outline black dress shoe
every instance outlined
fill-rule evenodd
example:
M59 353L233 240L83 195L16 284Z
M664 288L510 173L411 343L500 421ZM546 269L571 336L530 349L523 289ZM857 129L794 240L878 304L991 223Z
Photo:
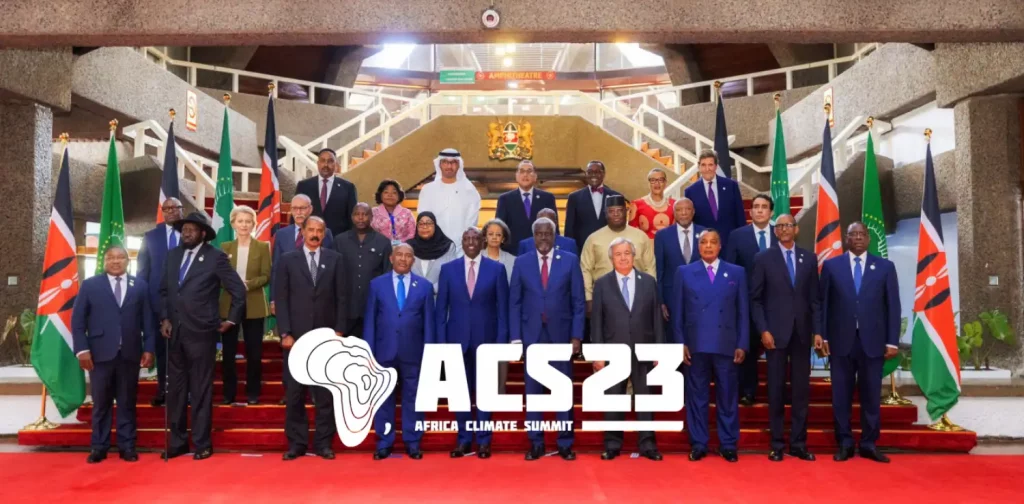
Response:
M771 450L768 457L769 460L775 462L779 462L783 461L784 457L782 450Z
M570 448L558 448L558 454L563 460L570 461L576 460L576 453Z
M867 459L872 460L876 462L883 463L890 463L890 458L877 450L873 450L859 449L859 457Z
M165 399L162 397L155 397L151 399L150 404L153 407L157 407L164 406L165 404Z
M815 461L816 457L805 449L791 449L789 453L792 456L801 460L808 461Z
M331 448L324 448L316 451L316 455L323 459L328 460L333 460L336 458L335 454Z
M139 458L137 452L134 449L119 451L119 458L124 461L129 462L137 462Z
M209 458L214 454L212 448L206 448L196 452L193 457L194 460L203 460Z
M478 458L483 459L489 459L491 456L491 448L489 444L484 445L480 445L477 454Z
M373 460L381 460L386 459L390 457L393 449L389 447L390 448L386 448L378 449L373 455Z
M851 446L846 448L840 448L837 452L833 457L833 460L837 462L843 462L853 458L854 454L854 450Z
M752 406L755 404L755 400L754 396L744 396L739 400L739 404L743 406Z
M286 405L286 400L283 398L282 398L278 401L278 405Z
M418 450L406 450L406 453L409 458L415 460L419 460L423 458L423 454L422 451Z
M450 458L460 458L472 452L472 446L468 444L460 444L455 449L450 452Z
M248 405L258 405L259 403L258 399L249 399L247 402Z
M689 461L698 461L706 457L707 453L706 451L698 449L692 449L688 457Z
M282 455L282 460L287 461L294 460L305 455L305 453L303 452L290 450Z
M188 454L188 448L183 449L166 451L162 453L161 458L164 460L168 460L184 455Z
M734 463L738 461L738 453L734 450L721 450L721 455L727 462Z
M640 455L650 460L655 461L659 461L663 460L663 455L656 449L648 449L640 452Z
M525 460L530 461L538 460L544 456L544 449L543 445L535 445L528 451L525 457Z
M92 450L87 458L87 463L92 464L99 463L107 458L107 453L103 451L97 450Z
M620 455L620 450L605 450L601 455L601 460L612 460Z

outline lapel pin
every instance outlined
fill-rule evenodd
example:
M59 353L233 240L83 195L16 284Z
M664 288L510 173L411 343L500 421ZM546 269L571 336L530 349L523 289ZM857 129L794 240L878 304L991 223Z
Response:
M725 272L723 273L723 277L728 278L728 274L729 273Z
M414 281L412 284L413 287L416 287L417 286L417 282Z
M801 263L805 261L804 260L802 256L799 258L799 262Z
M320 267L321 269L325 269L325 265L323 264L321 264Z
M539 195L537 194L535 194L535 199L539 199Z
M227 258L228 257L230 260L233 256L232 254L228 254Z
M556 259L560 259L560 255L556 255Z
M556 250L559 250L560 248L559 244L558 246L557 244L555 247Z
M375 248L371 248L371 252L375 252L376 251Z
M871 270L874 270L875 269L875 265L873 263L870 267Z
M203 262L204 260L204 256L200 256L198 259L199 262Z

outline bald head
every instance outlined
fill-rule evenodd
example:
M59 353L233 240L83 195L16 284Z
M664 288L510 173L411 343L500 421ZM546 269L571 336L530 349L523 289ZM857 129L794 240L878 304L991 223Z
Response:
M161 205L161 209L164 221L167 225L171 225L183 218L183 206L181 202L178 198L171 197L166 199Z
M553 222L557 220L557 215L555 210L548 208L544 208L537 212L537 217L539 218L543 217L552 220Z

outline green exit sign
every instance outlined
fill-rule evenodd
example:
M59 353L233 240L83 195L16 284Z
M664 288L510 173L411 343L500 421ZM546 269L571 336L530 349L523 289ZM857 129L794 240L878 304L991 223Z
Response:
M439 78L440 84L475 84L476 80L476 72L473 70L441 70Z

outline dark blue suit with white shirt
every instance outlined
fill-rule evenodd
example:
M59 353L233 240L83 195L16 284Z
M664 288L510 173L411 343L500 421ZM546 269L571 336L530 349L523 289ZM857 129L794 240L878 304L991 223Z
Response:
M169 250L177 247L180 242L180 233L162 223L145 233L137 257L137 277L145 281L148 286L148 294L154 327L159 328L159 312L161 304L161 300L159 291L165 269L165 264ZM159 341L156 345L156 362L158 382L157 398L163 399L166 391L166 378L167 366L166 343Z
M269 302L273 302L275 298L274 285L274 281L280 257L289 252L296 250L301 247L296 247L296 240L297 234L300 230L295 223L278 230L275 236L273 248L271 256L272 260L269 286ZM325 233L320 246L323 248L333 250L333 236L329 233Z
M685 189L684 195L693 202L694 210L694 223L709 228L715 229L720 233L722 249L726 249L732 231L746 225L746 214L740 189L737 182L732 179L720 176L716 176L714 185L718 210L717 220L712 212L707 193L707 184L702 178Z
M755 256L761 252L777 245L778 241L774 231L774 226L768 225L764 230L759 230L751 223L733 231L728 238L728 246L723 242L723 260L743 267L749 281L753 275L755 260ZM741 397L755 397L758 386L758 360L763 351L759 334L752 325L749 354L740 367L740 391Z
M662 303L671 309L675 307L675 303L668 302L674 297L674 276L679 267L689 264L684 257L681 242L681 228L677 223L657 231L654 238L655 258L657 277ZM699 235L707 228L691 223L688 234L691 244L691 251L690 262L700 260L698 245L699 241ZM672 338L671 326L667 326L668 339Z

